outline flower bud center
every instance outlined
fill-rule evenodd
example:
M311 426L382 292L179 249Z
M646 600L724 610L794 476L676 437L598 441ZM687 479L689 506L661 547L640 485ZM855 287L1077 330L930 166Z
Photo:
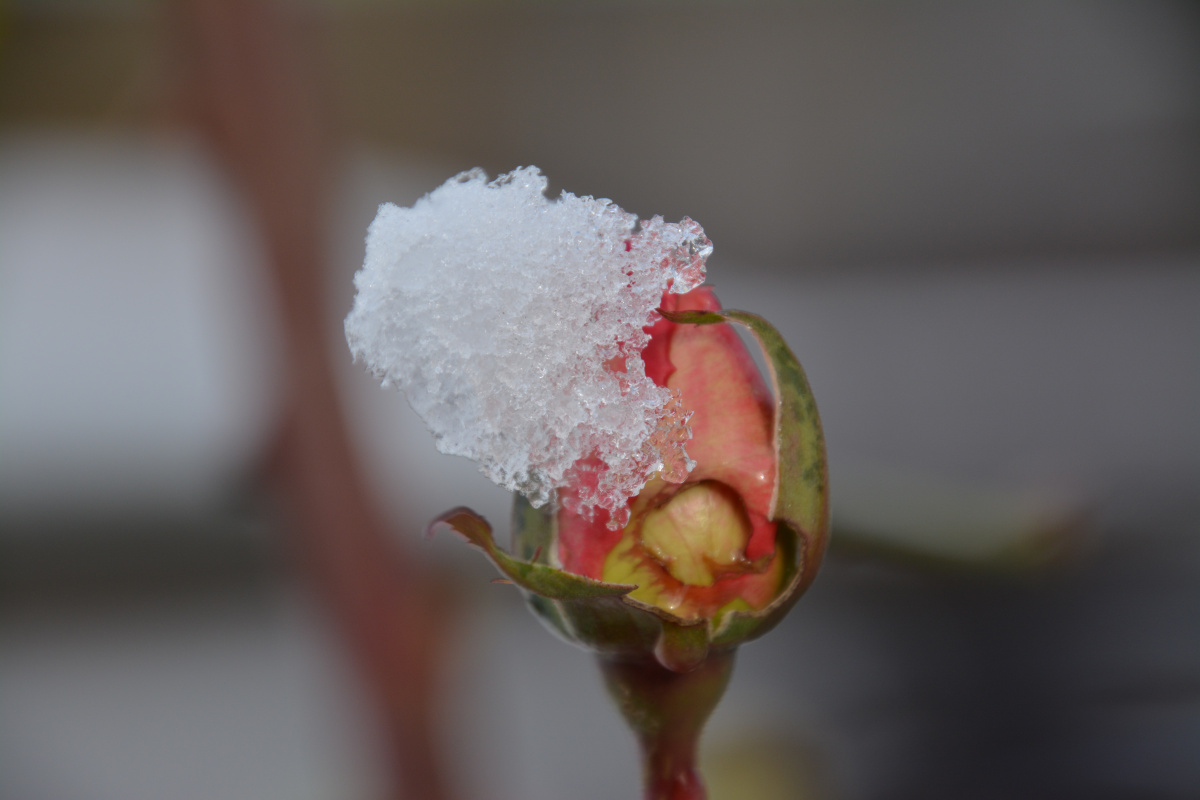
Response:
M647 513L641 527L642 546L679 582L695 586L712 586L721 573L745 571L746 565L745 550L752 528L741 500L730 487L715 481L704 481L681 491L662 506Z

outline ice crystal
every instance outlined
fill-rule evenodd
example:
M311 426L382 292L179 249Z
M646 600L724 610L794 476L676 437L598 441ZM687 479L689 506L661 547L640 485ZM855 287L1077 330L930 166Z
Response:
M543 506L570 480L573 491L563 495L581 512L606 508L615 525L627 518L626 504L657 471L671 481L682 481L693 466L685 451L688 413L676 395L647 378L641 355L664 290L686 292L703 282L705 261L713 248L699 225L686 217L677 225L656 217L642 222L610 201L563 192L556 202L545 198L546 180L535 167L526 167L491 181L478 169L456 176L407 209L384 203L368 231L364 265L354 278L357 294L345 326L351 352L387 385L399 387L433 434L440 451L474 459L489 478Z

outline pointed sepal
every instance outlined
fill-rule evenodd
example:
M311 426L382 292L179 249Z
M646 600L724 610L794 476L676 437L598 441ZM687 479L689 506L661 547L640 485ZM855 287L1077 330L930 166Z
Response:
M572 599L620 597L633 590L636 586L607 583L553 568L547 565L520 560L508 554L495 543L490 524L481 516L468 508L460 507L445 513L430 523L429 533L434 533L443 528L450 528L466 538L469 542L482 550L499 570L512 582L525 590L550 599Z

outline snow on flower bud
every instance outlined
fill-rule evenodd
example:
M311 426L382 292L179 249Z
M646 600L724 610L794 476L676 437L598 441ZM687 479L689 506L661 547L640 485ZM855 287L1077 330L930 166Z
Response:
M679 403L677 392L647 377L642 354L664 292L687 292L704 281L704 263L712 248L701 227L689 219L667 224L659 217L642 221L606 200L563 193L556 202L545 198L546 179L533 167L518 169L489 183L480 169L460 174L407 209L385 203L368 231L365 262L355 278L357 296L344 328L352 353L388 385L398 386L434 435L440 451L472 458L495 483L526 495L536 508L551 500L561 486L573 486L563 501L584 518L600 508L614 527L624 524L630 500L654 475L682 482L694 464L686 452L689 411Z
M779 621L816 575L828 534L828 498L823 437L814 399L800 365L773 326L751 313L723 310L709 287L700 286L712 246L696 222L639 221L610 202L564 193L556 202L545 198L546 181L535 168L522 168L489 183L480 170L460 174L406 210L384 204L369 230L365 263L355 278L357 296L345 327L351 350L387 384L401 388L444 452L469 456L493 481L516 492L512 554L496 546L488 523L467 509L452 510L433 524L451 527L485 552L552 629L608 658L652 660L674 673L692 670L708 656L764 633ZM768 387L730 322L747 327L762 346L774 391Z

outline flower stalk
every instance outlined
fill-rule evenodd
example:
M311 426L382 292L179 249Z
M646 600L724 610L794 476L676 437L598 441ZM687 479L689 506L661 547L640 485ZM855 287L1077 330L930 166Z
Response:
M695 669L685 672L675 672L650 659L601 659L600 663L606 686L623 717L637 735L641 750L645 800L706 800L706 791L697 766L697 750L703 727L725 691L733 667L735 650L714 651Z

